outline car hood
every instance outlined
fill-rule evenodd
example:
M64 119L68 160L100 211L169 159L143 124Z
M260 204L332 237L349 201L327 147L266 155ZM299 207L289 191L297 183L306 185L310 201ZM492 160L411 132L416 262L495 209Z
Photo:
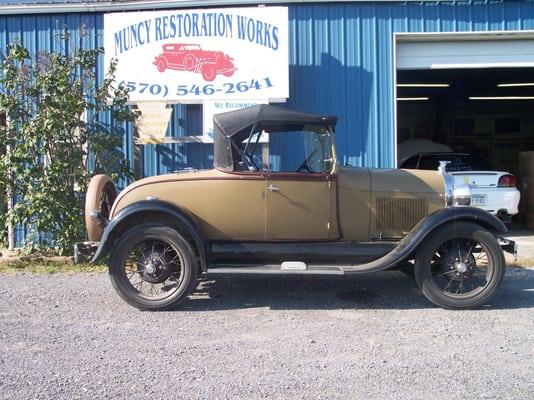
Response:
M444 194L444 182L443 177L436 171L401 169L371 169L371 190L374 192L387 192L410 193L429 193Z

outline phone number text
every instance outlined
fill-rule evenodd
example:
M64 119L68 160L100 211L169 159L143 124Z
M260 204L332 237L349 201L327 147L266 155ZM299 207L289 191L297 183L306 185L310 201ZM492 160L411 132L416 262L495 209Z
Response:
M165 84L154 84L142 82L124 81L120 82L119 86L126 89L130 93L148 94L164 98L169 97L169 95L181 97L190 96L216 96L217 94L232 95L256 90L256 91L273 87L270 77L261 79L253 79L249 81L231 82L227 82L219 85L213 84L198 85L194 84L188 85L179 85L176 87L170 87Z

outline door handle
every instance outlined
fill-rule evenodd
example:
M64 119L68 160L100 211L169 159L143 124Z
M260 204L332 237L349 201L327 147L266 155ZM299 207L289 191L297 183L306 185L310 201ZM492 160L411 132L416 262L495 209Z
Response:
M267 189L272 192L278 192L280 190L279 187L277 187L271 184L272 185L269 185Z

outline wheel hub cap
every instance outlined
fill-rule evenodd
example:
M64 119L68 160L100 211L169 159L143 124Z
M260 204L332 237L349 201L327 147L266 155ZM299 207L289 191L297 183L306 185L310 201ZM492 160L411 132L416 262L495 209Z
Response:
M145 269L146 273L150 274L154 274L156 271L156 267L151 263L150 263L146 265Z
M468 269L466 264L463 262L458 262L455 264L456 270L460 273L465 273L467 270Z
M140 272L144 281L155 284L164 282L169 278L173 270L172 256L168 253L166 254L163 249L158 248L153 250L147 249L141 256L138 262Z

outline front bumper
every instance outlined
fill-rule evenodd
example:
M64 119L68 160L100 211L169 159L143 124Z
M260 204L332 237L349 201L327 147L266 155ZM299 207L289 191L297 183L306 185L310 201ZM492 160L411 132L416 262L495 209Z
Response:
M515 241L500 237L497 237L498 240L502 250L507 253L511 254L513 257L513 261L515 262L517 261L518 247Z

